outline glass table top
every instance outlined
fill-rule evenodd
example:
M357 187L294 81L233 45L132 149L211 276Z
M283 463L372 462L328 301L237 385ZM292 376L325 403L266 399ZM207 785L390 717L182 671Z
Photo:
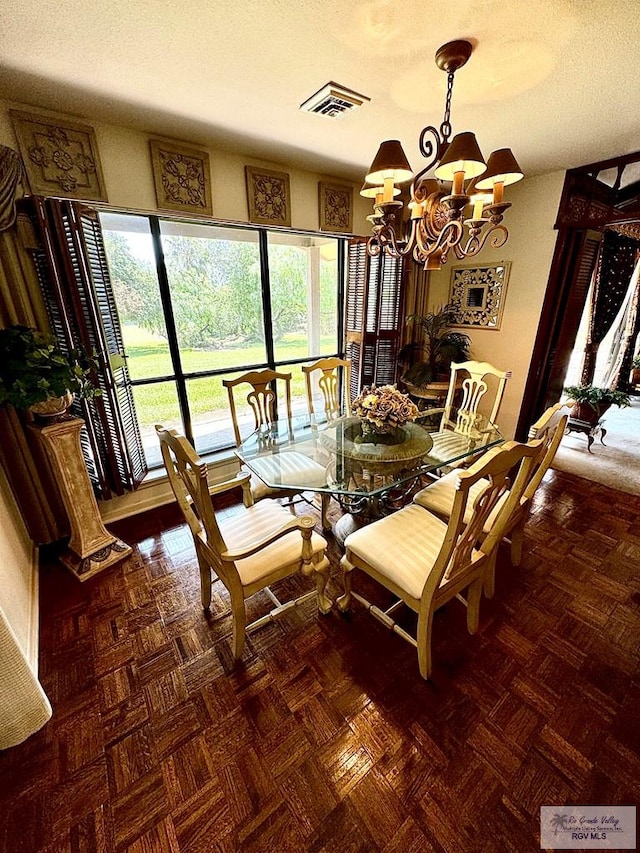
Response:
M376 495L414 479L418 476L458 461L501 443L504 439L496 428L485 432L481 441L468 439L450 430L429 431L419 423L409 422L392 433L379 435L363 432L362 422L357 417L344 417L330 423L311 423L308 417L278 421L272 428L254 432L244 440L235 452L244 465L271 488L296 489L350 496Z

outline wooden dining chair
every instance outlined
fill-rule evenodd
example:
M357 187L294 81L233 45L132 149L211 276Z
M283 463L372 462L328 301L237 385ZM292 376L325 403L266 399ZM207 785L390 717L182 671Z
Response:
M279 382L280 396L284 403L285 417L290 421L292 417L291 392L291 373L283 373L268 369L247 372L234 379L221 381L227 392L236 445L240 446L243 438L236 405L236 393L240 394L241 387L252 416L247 432L257 430L269 431L278 420L278 410L275 387ZM303 489L288 487L288 480L291 484L308 483L310 487L322 488L326 483L326 471L324 467L300 452L288 451L278 454L277 473L283 484L277 488L267 485L266 481L273 480L275 461L266 454L264 458L255 461L254 468L262 468L264 479L250 471L250 489L246 497L250 504L268 497L285 499L294 513L293 498L303 496ZM323 508L323 527L327 529L328 522Z
M540 456L538 464L529 468L530 478L526 484L519 504L510 517L503 532L503 538L510 538L511 550L511 561L514 566L520 566L524 528L529 514L534 496L554 458L565 430L570 406L560 402L548 408L543 414L531 427L528 434L529 442L543 441L544 451ZM453 508L457 483L454 470L423 489L414 496L414 502L446 521L450 516ZM495 586L495 568L497 553L497 548L493 554L490 566L486 574L485 593L488 597L493 597ZM466 521L470 518L472 502L487 484L479 480L472 488L470 494L470 504L467 508ZM485 523L484 536L489 531L492 518Z
M385 625L417 648L420 674L427 680L432 672L431 639L434 612L451 599L466 591L467 627L472 635L478 630L479 610L486 568L528 480L530 467L535 464L542 442L527 444L509 442L489 451L469 469L454 471L457 487L451 515L447 523L418 504L412 504L349 535L345 541L346 554L341 561L344 580L344 593L338 600L339 610L348 612L352 596ZM352 590L352 572L359 568L399 598L388 609L382 610ZM416 638L412 636L395 622L391 614L404 603L418 615ZM466 516L471 490L482 480L483 486L473 503L470 516ZM481 537L482 529L493 513L494 520L488 535ZM515 482L511 485L509 477L515 466L519 466ZM506 499L494 514L504 495Z
M432 433L433 447L429 457L438 460L450 459L455 456L457 448L462 453L476 447L480 448L498 434L496 423L507 380L511 375L511 371L502 371L487 362L467 361L451 364L449 387L443 409L427 409L430 418L438 414L442 415L438 431Z
M351 411L350 399L351 379L351 360L334 357L328 357L319 359L311 364L301 366L304 374L309 415L313 424L315 417L315 412L313 386L314 374L322 373L317 379L317 383L322 395L324 414L327 422L334 421L342 415L349 415ZM344 400L343 406L341 396Z
M249 475L242 473L231 480L213 485L209 485L206 465L185 437L156 424L163 460L171 487L183 516L191 531L200 571L201 599L203 608L208 611L210 606L212 577L217 576L229 592L233 619L233 653L236 660L242 656L247 631L260 627L294 606L316 595L320 613L327 614L333 603L324 594L330 566L325 551L327 544L324 538L313 531L314 520L311 516L291 517L287 510L275 501L267 499L249 507L243 506L237 515L219 518L213 509L212 496L248 485ZM281 603L270 588L271 584L299 572L316 577L316 589L286 603ZM247 626L245 600L263 589L276 606L267 614Z

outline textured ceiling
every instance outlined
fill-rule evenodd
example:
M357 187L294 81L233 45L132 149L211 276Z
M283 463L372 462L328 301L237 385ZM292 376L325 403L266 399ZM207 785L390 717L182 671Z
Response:
M469 62L456 76L452 110L453 132L474 129L486 158L493 148L510 146L528 175L578 166L640 149L640 87L639 83L640 5L636 0L534 0L458 0L446 3L429 0L256 0L252 3L222 0L4 0L0 9L0 98L138 128L147 132L230 150L359 181L382 139L399 138L415 171L422 167L417 142L422 126L441 122L446 78L433 62L434 51L446 41L466 37L477 45ZM369 104L337 121L298 111L298 105L331 79L372 98Z

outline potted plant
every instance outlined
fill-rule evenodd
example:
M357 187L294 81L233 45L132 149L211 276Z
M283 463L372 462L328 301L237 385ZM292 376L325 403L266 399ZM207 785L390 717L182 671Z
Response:
M621 407L627 407L630 403L629 395L624 392L587 385L568 386L563 389L569 400L574 401L574 405L570 413L570 417L579 420L585 421L595 426L606 411L612 404Z
M630 384L632 387L636 387L640 385L640 353L633 358L632 362L632 366L629 379Z
M434 312L423 315L412 314L407 317L406 324L413 324L423 331L423 340L405 345L399 352L399 361L406 365L401 380L409 388L419 388L437 380L448 380L451 363L465 361L469 359L470 339L466 334L451 330L450 326L455 321L455 313L451 305L444 305Z
M99 396L101 391L95 388L91 380L91 373L96 361L81 350L75 349L65 354L55 339L27 326L15 325L0 330L0 405L11 405L17 408L28 409L38 415L57 416L64 413L72 403L74 395L84 398Z

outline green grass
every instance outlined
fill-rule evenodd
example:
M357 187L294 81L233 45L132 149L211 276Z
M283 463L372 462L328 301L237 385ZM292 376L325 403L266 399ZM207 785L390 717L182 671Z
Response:
M151 378L173 373L167 343L163 339L135 326L125 326L123 330L130 374L132 379ZM229 369L225 377L237 375L237 365L248 364L263 364L265 360L264 346L252 345L211 351L181 350L182 365L185 372L208 370ZM134 389L135 405L141 427L161 422L173 422L180 419L175 386L172 381L157 385L139 386ZM192 418L215 411L228 411L228 399L226 390L222 387L222 376L188 380L187 390ZM289 335L286 341L276 344L276 357L283 360L298 359L302 362L309 361L307 339L301 335ZM283 367L283 371L292 373L292 398L305 397L304 377L298 366ZM328 336L322 339L322 347L328 349L336 339Z

